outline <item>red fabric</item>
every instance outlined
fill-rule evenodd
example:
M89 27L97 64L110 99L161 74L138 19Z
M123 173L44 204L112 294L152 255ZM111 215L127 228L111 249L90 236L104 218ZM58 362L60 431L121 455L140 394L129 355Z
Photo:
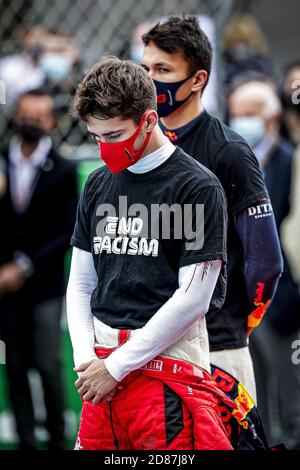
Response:
M127 139L120 142L106 143L98 141L98 145L100 153L100 157L106 164L112 173L118 173L124 170L130 166L136 163L142 156L148 144L151 137L152 131L147 132L144 142L141 148L137 150L134 150L134 145L140 132L143 125L148 115L145 112L138 127L132 136Z
M232 403L216 386L206 371L183 361L159 356L140 369L129 374L123 381L124 389L117 392L110 403L100 403L94 406L89 402L84 402L79 430L76 442L75 449L81 450L131 450L135 449L172 450L233 450L229 441L218 411L219 400L225 400L231 407ZM166 414L165 404L165 386L180 397L183 421L183 427L167 444ZM107 357L107 349L96 349L98 357Z

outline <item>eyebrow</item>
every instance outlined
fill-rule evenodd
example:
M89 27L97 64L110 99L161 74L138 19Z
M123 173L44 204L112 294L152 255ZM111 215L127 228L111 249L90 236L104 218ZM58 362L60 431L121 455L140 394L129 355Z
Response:
M158 67L159 66L165 66L169 67L172 65L166 62L159 62L154 64L154 65Z
M121 128L120 130L112 131L105 133L102 134L102 136L109 136L114 134L119 133L123 131Z
M166 62L159 62L152 64L156 67L172 67L171 62L170 64ZM149 68L149 66L147 64L143 63L141 63L141 66L145 68Z
M107 132L102 134L102 136L111 136L111 135L119 133L123 131L123 129L121 129L119 130ZM90 133L97 137L101 137L100 136L89 130L88 130Z

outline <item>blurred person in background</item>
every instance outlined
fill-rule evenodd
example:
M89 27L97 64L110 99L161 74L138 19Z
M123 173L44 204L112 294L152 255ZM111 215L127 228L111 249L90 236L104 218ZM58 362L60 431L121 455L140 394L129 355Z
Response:
M43 71L45 78L53 87L58 86L62 90L66 89L69 90L71 85L73 87L74 75L74 69L79 62L79 50L76 44L74 37L61 31L53 29L45 32L42 43L42 48L38 63L39 67Z
M50 435L49 449L63 449L64 435L63 402L63 389L60 372L60 324L63 297L65 292L64 273L64 257L69 244L75 218L77 199L77 187L75 167L70 163L63 160L55 151L50 136L56 125L53 99L39 89L27 92L18 99L13 119L14 135L4 153L8 186L6 194L0 201L1 220L6 222L1 226L0 275L0 334L6 345L8 382L10 399L15 417L20 449L30 449L36 446L34 431L34 413L27 373L29 368L36 368L41 376L47 413L46 425Z
M47 31L43 39L42 49L39 61L39 66L45 76L45 83L43 88L49 92L54 100L57 124L53 138L55 144L60 146L60 151L65 153L63 145L79 145L82 141L86 139L87 133L85 129L78 130L78 123L71 114L70 104L72 100L71 98L75 91L75 84L79 81L81 74L81 67L80 52L74 37L59 30L52 29Z
M300 326L300 298L297 285L293 279L287 260L284 256L284 270L275 296L271 306L259 329L251 336L251 349L254 365L258 394L258 403L270 442L274 442L282 438L290 449L300 448L300 406L299 402L300 388L300 376L299 367L293 364L291 358L291 345L294 339L298 337ZM230 126L246 139L251 146L260 164L270 196L278 230L280 231L283 220L288 216L290 209L290 199L294 148L278 134L281 114L281 104L274 84L270 82L249 81L243 84L234 90L229 99ZM257 248L260 254L260 245L258 241ZM257 212L255 217L262 217Z
M283 112L282 127L283 132L285 130L288 137L296 149L292 173L292 189L290 201L291 205L291 209L289 215L283 223L282 234L283 244L296 282L300 287L300 243L299 239L300 229L300 62L299 60L289 65L286 69L285 78L282 93Z
M74 85L74 76L76 68L80 61L79 50L73 37L67 34L54 29L46 30L39 26L33 26L24 32L20 39L20 43L16 45L17 52L2 58L0 61L0 78L6 85L6 104L10 105L14 103L19 96L28 90L38 89L42 87L46 84L51 89L58 87L61 91L70 91Z
M292 145L297 146L300 141L300 69L300 61L299 60L290 64L285 68L284 79L281 92L281 98L283 111L282 116L281 134L290 141Z
M12 105L19 96L26 91L39 88L44 84L45 76L38 63L42 47L43 37L44 39L45 31L41 26L33 26L22 33L16 46L16 52L0 59L0 79L6 84L6 105Z
M228 256L228 282L225 302L219 313L209 312L206 317L210 344L210 359L212 366L225 371L243 384L256 402L256 389L252 362L248 347L249 336L253 328L258 325L274 295L282 268L282 260L275 222L267 190L256 159L248 144L238 135L216 118L203 109L201 98L211 72L212 51L211 44L195 18L170 17L165 23L158 24L143 37L145 48L142 64L154 80L158 96L158 110L161 128L168 138L198 161L214 172L220 181L227 196L229 219L227 252ZM267 212L268 217L256 219L249 214L255 209ZM261 248L258 256L257 248L258 240ZM257 291L258 286L262 286L258 296Z
M239 13L232 17L225 27L223 38L224 49L223 54L223 63L225 70L224 82L226 87L230 87L231 83L238 78L244 77L252 73L260 74L263 76L272 76L272 69L267 50L267 41L264 33L257 21L255 17L248 13Z
M55 146L67 142L78 145L87 133L76 130L77 123L70 113L71 97L75 89L75 85L78 81L81 71L80 54L79 49L73 36L55 29L45 30L38 26L34 26L26 31L22 37L18 52L0 60L0 79L4 82L6 90L6 112L11 115L11 110L19 96L27 90L38 89L42 88L50 94L54 100L56 116L56 126L52 136ZM6 120L0 127L1 139L7 146L13 131L10 120Z
M144 46L142 38L143 34L147 33L156 23L153 21L146 21L140 24L139 24L133 29L130 40L125 42L118 56L123 59L130 59L134 61L139 64L141 63L143 56L144 50Z

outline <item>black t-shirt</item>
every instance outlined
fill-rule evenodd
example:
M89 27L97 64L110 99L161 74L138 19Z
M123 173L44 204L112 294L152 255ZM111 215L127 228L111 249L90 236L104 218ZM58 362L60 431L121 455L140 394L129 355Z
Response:
M220 259L224 261L210 307L213 312L219 310L224 302L226 287L226 241L227 221L226 198L218 179L207 169L177 147L172 155L160 166L146 173L135 174L127 170L116 174L111 174L107 167L102 167L91 174L86 184L78 205L77 218L71 242L73 246L92 253L94 264L98 277L98 284L91 297L91 307L93 315L109 326L121 329L134 329L141 328L173 294L178 287L178 273L180 267L209 260ZM197 238L192 242L191 230L197 233ZM174 212L168 217L168 210L173 206ZM204 217L201 216L201 204L204 204ZM204 237L202 241L199 235L204 228ZM164 210L164 216L158 209Z
M269 196L256 158L247 143L237 134L219 120L204 111L194 125L183 137L176 140L177 145L199 162L208 168L217 176L225 191L228 204L228 217L227 254L228 258L227 275L228 273L226 298L222 309L218 312L209 312L206 316L211 350L231 349L247 346L247 317L251 310L251 306L246 289L244 273L245 262L243 248L234 223L235 214L257 203L262 198Z

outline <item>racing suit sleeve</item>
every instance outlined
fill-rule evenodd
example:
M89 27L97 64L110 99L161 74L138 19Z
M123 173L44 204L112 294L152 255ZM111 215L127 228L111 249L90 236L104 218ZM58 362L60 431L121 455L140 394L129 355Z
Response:
M235 217L235 225L243 246L245 258L245 282L250 304L250 312L248 315L248 336L251 332L260 322L267 310L276 292L278 282L283 270L283 260L274 216L270 200L266 199L265 201L261 201L255 206L250 207L245 210L238 213Z
M120 381L132 371L139 368L161 353L174 343L199 319L207 313L222 265L222 260L210 261L192 264L179 269L179 288L175 291L173 295L137 333L133 336L123 345L111 353L109 357L104 360L105 365L109 372L116 380Z

